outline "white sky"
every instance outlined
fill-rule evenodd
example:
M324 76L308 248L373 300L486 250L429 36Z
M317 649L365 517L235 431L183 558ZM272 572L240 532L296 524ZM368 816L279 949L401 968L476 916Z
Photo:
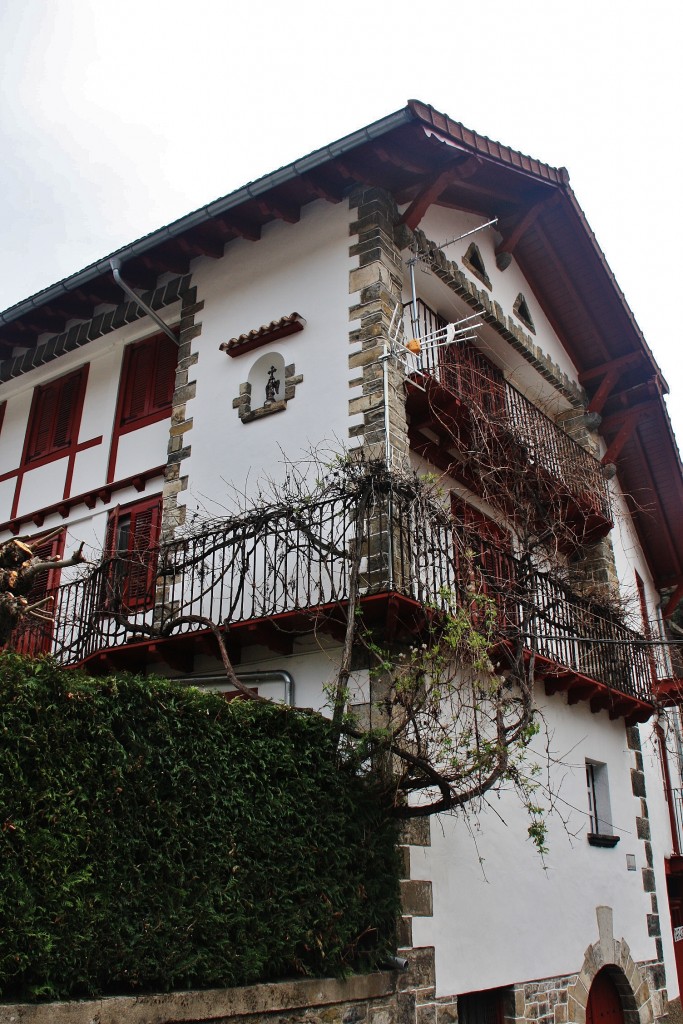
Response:
M554 165L569 168L572 186L672 390L668 405L680 441L683 437L683 371L677 216L681 159L681 52L683 8L679 0L480 0L384 0L343 0L337 4L299 0L233 4L211 0L0 0L0 36L3 54L0 70L0 309L4 309L126 243L255 178L404 106L408 97L420 98L479 132Z

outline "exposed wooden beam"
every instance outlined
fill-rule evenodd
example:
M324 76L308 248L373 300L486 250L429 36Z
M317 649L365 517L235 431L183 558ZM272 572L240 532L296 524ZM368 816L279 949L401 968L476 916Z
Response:
M641 414L638 409L631 409L624 417L620 427L612 441L611 441L605 454L602 458L603 465L615 462L623 448L634 432Z
M194 230L190 236L176 238L175 242L179 249L191 259L203 256L213 259L221 259L224 253L225 240L210 236L208 232L203 232L200 230Z
M642 360L644 354L640 352L632 352L625 355L604 362L597 366L585 371L579 372L578 377L579 383L584 385L591 381L601 377L614 369L625 370L634 364Z
M399 221L412 230L416 228L424 216L427 210L439 197L454 178L454 170L450 167L433 176L425 183L422 189L409 205L402 215Z
M597 350L603 360L608 361L609 355L604 344L600 330L589 308L563 264L556 254L554 247L550 242L543 228L537 223L536 231L545 250L549 261L552 265L553 270L571 300L591 324L594 330L593 340Z
M680 582L669 598L662 610L662 614L665 619L671 616L676 609L678 605L683 598L683 582Z
M182 255L176 247L170 247L166 248L158 248L140 258L143 265L156 274L167 272L181 276L189 273L189 259L186 255Z
M288 223L297 223L300 219L300 207L280 198L268 197L259 198L256 202L258 209L265 216L272 216Z
M597 390L589 402L588 409L589 412L601 413L607 400L616 384L619 380L623 371L617 367L607 371L600 384Z
M383 146L375 145L373 149L374 155L382 162L393 166L422 177L429 172L429 166L424 164L418 164L414 161L406 157L405 153L385 143Z
M236 214L231 213L214 218L214 222L223 230L235 236L251 241L258 241L261 236L261 225L254 221L239 216Z
M340 202L344 196L344 190L338 186L334 185L329 178L318 171L302 174L302 180L309 191L317 198L321 198L329 202L336 204Z
M518 244L522 238L533 225L541 213L548 210L559 202L559 197L556 193L550 198L539 201L535 203L507 229L503 230L499 223L499 229L503 235L503 239L496 247L496 255L504 252L513 254ZM510 218L505 218L506 223Z

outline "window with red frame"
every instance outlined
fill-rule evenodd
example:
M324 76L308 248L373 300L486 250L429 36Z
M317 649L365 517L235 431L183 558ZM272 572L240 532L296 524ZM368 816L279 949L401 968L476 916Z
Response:
M102 597L105 607L112 610L133 611L151 607L154 603L158 556L158 548L161 520L161 495L151 499L115 509L110 513L106 539Z
M19 653L34 656L50 652L53 634L53 621L29 615L25 616L13 633L10 647ZM35 576L30 592L26 596L28 607L38 605L38 610L49 616L54 614L54 600L60 580L60 569L45 569ZM54 557L61 557L64 549L64 532L60 531L57 535L48 538L43 542L30 541L34 556L42 560Z
M35 389L30 413L24 462L32 462L47 457L70 447L75 440L82 408L82 401L86 376L85 367L77 371Z
M178 347L163 333L130 345L125 349L120 386L118 418L119 429L134 425L138 427L164 417L170 410L175 384L175 373L178 356Z
M515 579L515 572L510 533L479 509L467 503L455 495L451 496L451 508L454 521L459 529L455 545L458 580L484 596L492 598L495 603L499 624L507 624L514 619L514 597L512 585Z

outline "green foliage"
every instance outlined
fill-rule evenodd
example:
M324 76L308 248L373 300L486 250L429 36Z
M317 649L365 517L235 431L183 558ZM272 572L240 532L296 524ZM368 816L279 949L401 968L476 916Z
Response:
M97 680L60 669L52 662L5 654L0 656L0 987L2 998L38 999L188 987L241 985L299 974L339 975L351 969L372 969L391 945L398 906L396 833L370 781L337 764L329 722L313 714L256 702L232 701L160 680L120 677Z

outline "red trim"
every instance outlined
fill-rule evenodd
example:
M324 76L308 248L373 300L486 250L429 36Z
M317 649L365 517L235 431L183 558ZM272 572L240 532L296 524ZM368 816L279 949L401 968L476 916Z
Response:
M170 340L162 331L125 346L121 369L107 471L106 482L109 483L115 479L119 440L122 435L169 418L172 406L172 398L175 385L175 365L172 376L169 380L170 360ZM143 359L146 348L148 367L152 369L140 383L136 398L143 409L126 414L126 406L133 402L131 390L135 384L133 371L142 368L135 364ZM160 365L167 389L160 399L153 393ZM175 350L177 363L177 346Z
M0 532L7 530L16 535L19 531L23 523L33 522L37 526L41 526L45 519L56 512L62 514L62 509L69 511L80 504L84 504L91 509L96 506L98 499L105 503L111 500L112 494L131 486L135 487L137 491L144 491L147 482L154 478L162 476L166 466L162 465L108 484L106 488L100 487L52 504L0 524ZM92 446L92 442L84 445L80 450Z
M666 738L662 726L656 722L655 727L664 782L664 787L670 823L673 853L678 856L681 852L679 846L675 815L672 796L672 788L668 761L666 753Z

